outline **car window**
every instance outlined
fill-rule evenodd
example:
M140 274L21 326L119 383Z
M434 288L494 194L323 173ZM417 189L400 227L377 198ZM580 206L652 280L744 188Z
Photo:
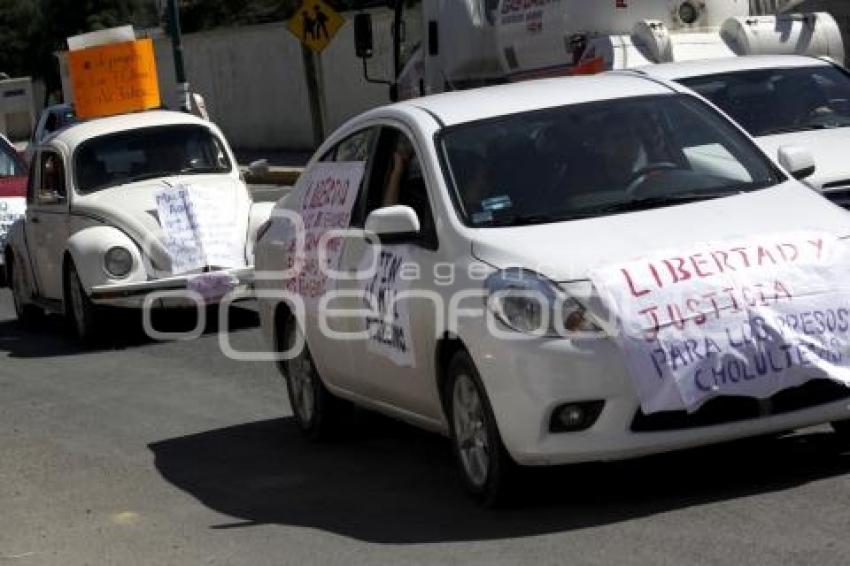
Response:
M661 95L590 103L524 113L449 128L439 135L457 207L468 223L475 226L538 223L606 215L759 189L784 181L784 176L738 129L695 97L684 95Z
M395 128L385 127L381 132L371 171L370 183L367 192L364 206L359 219L361 227L370 213L379 208L397 205L409 206L416 212L420 222L423 241L432 243L436 241L433 216L422 166L414 144L404 133Z
M377 128L370 128L351 136L340 143L337 147L335 156L335 160L339 162L352 162L367 161L371 155L377 135Z
M682 79L681 83L702 95L722 109L754 136L761 136L792 132L850 126L850 75L833 66L812 66L814 67L750 70Z
M39 182L38 189L36 193L36 199L38 204L56 204L56 197L66 197L66 190L65 171L61 155L55 152L50 151L46 151L41 154L39 164Z
M205 127L192 125L176 125L160 127L141 128L98 137L85 142L76 150L74 160L77 188L82 193L89 193L115 186L160 177L214 173L226 173L232 170L231 161L223 143L212 131Z

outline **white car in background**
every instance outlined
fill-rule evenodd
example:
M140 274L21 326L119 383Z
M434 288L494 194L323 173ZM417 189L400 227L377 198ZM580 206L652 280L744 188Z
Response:
M69 104L57 104L46 108L42 111L34 131L26 152L26 161L31 161L35 148L44 141L50 135L74 124L78 122L73 106Z
M9 282L19 320L32 323L43 310L65 314L79 338L87 342L104 330L100 318L104 307L178 306L216 300L231 290L249 289L252 284L255 231L268 219L271 203L254 204L223 134L214 124L180 112L151 111L85 121L60 131L35 148L25 219L13 225L5 253ZM151 294L173 293L150 303Z
M614 291L636 295L623 309L681 287L715 284L717 277L734 278L737 269L760 285L749 248L787 234L767 255L815 262L818 241L837 243L850 234L850 215L790 177L810 170L812 159L799 150L782 154L786 173L740 128L681 85L623 74L537 81L425 97L371 111L345 124L322 145L291 194L276 207L257 244L257 293L263 332L279 358L297 423L308 437L321 438L337 427L351 402L449 436L465 483L474 496L488 504L503 495L514 464L535 466L628 458L847 419L849 388L812 368L770 366L778 378L753 381L762 389L749 390L737 369L730 369L725 384L716 376L706 391L694 391L711 376L681 383L634 366L635 353L646 347L643 333L625 335L626 310L615 310ZM710 313L725 324L733 315L725 295ZM848 344L849 311L843 313L841 344ZM695 342L686 353L694 360L708 343ZM663 263L676 254L689 258L687 266ZM699 308L710 309L711 296L702 289ZM634 261L643 262L639 277L627 277ZM689 312L689 319L708 324L708 315ZM829 236L805 238L814 225ZM786 297L777 286L764 301ZM656 359L658 372L676 369Z
M25 198L27 183L27 168L15 147L5 136L0 135L0 285L5 281L4 251L8 234L12 225L23 216L26 207Z
M844 68L828 60L804 56L778 55L765 55L653 65L636 70L649 76L678 82L690 88L713 103L744 127L774 157L783 146L796 146L808 149L815 157L815 172L804 181L841 206L850 209L850 162L847 158L847 149L850 144L850 73Z

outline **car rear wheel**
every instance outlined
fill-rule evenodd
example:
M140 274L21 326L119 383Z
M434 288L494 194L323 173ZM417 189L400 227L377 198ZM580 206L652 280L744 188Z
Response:
M486 506L495 506L505 502L510 493L516 466L504 448L489 401L471 357L465 352L461 351L454 356L449 365L447 387L449 419L453 449L464 484L475 500Z
M19 323L26 328L31 328L37 325L43 317L43 311L35 305L27 304L25 294L24 270L16 256L7 257L7 274L11 289L16 317Z
M98 307L91 302L84 289L73 261L69 261L65 271L65 300L64 305L66 319L73 334L81 341L88 344L92 343L97 338L98 324Z
M336 436L342 428L343 423L351 409L349 404L330 393L324 385L316 367L300 326L294 317L290 317L285 324L283 339L284 351L291 351L299 342L304 345L294 357L281 363L280 368L286 380L289 398L294 416L303 434L312 441L320 441Z

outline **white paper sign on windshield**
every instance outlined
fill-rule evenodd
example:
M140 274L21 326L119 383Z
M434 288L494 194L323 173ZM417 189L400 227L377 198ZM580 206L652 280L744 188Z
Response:
M10 197L8 198L0 198L0 250L4 250L10 228L14 223L25 215L26 209L26 203L24 198L20 197Z
M590 275L604 302L620 320L618 340L645 413L686 409L693 412L709 399L719 396L744 396L763 399L816 378L828 378L850 386L850 259L846 243L827 233L799 232L734 241L707 243L605 267Z
M221 201L222 192L208 187L197 187L190 185L179 185L162 189L155 195L159 218L164 234L164 241L172 260L172 272L176 274L186 273L209 266L224 268L236 268L245 267L246 263L234 210Z

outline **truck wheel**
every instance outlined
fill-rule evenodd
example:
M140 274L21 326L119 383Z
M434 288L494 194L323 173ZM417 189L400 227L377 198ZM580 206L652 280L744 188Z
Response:
M73 334L82 342L88 344L93 343L97 336L98 310L86 294L79 277L73 261L68 261L65 271L65 296L64 307L66 320Z
M17 319L20 325L26 328L33 328L40 322L43 317L43 311L38 307L31 304L27 304L25 294L24 271L15 255L7 256L7 275L13 298L14 307Z
M324 385L315 365L307 344L303 341L303 347L299 353L291 359L282 362L279 366L286 380L289 398L294 416L303 434L312 441L323 441L338 435L350 413L351 405L330 393ZM301 328L294 317L289 317L286 321L281 341L283 346L282 351L288 351L294 347L298 340L304 340Z
M489 401L473 361L467 352L461 351L454 355L449 365L446 396L452 444L459 470L466 488L476 501L485 506L492 507L505 503L510 494L516 466L503 445Z

